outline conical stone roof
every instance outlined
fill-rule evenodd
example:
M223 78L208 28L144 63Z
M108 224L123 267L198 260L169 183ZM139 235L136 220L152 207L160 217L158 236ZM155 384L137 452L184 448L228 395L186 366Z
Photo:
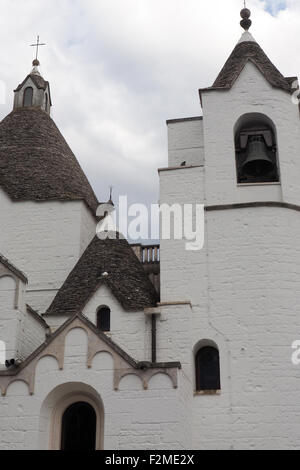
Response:
M97 199L79 163L54 122L48 114L39 108L18 108L1 121L0 126L0 186L13 201L22 201L29 200L36 201L59 200L63 201L76 200L84 200L90 209L95 213L98 205Z

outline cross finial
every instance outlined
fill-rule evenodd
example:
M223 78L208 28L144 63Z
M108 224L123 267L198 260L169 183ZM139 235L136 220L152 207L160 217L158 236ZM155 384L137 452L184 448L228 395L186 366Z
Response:
M40 38L38 34L37 39L37 43L35 44L31 44L30 47L36 47L36 54L35 61L37 66L38 64L39 66L39 63L37 64L38 60L39 47L41 46L45 46L47 44L43 43L40 43Z

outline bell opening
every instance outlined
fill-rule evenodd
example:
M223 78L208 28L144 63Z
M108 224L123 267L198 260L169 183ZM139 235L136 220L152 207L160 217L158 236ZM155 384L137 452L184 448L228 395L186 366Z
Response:
M243 115L239 120L235 128L235 152L236 158L237 180L239 184L279 182L279 172L277 160L277 155L276 130L266 116L258 114Z

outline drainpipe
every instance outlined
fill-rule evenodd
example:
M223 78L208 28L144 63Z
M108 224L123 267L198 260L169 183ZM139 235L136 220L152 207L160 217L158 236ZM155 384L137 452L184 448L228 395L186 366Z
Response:
M145 308L144 310L144 314L145 314L147 318L147 322L151 322L151 362L155 364L156 362L157 364L157 316L162 314L159 308Z
M156 319L156 315L154 314L152 314L152 363L156 363L157 361L157 336Z

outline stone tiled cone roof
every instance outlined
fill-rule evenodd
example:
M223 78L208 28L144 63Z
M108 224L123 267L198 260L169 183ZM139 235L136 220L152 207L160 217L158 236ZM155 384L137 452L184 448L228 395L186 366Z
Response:
M46 313L48 315L71 315L81 311L87 302L99 287L103 284L107 285L126 311L138 311L148 307L155 306L158 300L158 296L153 286L139 261L128 242L124 239L110 240L111 239L101 240L96 236L84 253L56 296L53 302ZM105 272L109 275L105 277L101 275Z
M250 61L254 63L269 83L274 87L282 89L288 92L291 92L291 82L282 75L270 60L259 45L253 41L245 41L238 44L235 48L219 74L212 87L205 89L199 91L202 91L220 89L230 89L242 71L247 62Z
M19 84L15 91L20 91L28 79L29 77L37 87L37 88L45 90L49 84L49 82L44 80L42 76L32 73L28 75L21 84Z
M86 177L77 160L56 125L47 113L35 108L19 108L8 115L0 124L0 185L10 198L15 201L26 200L42 201L51 200L84 200L94 214L99 203Z

